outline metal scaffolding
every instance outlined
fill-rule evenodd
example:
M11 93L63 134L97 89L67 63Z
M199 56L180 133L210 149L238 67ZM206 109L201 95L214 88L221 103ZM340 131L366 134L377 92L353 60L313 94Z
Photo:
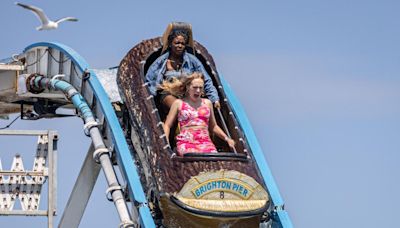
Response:
M32 170L25 170L22 158L19 154L14 156L11 168L10 170L3 170L0 159L0 215L5 215L9 216L13 215L34 216L48 216L48 227L53 228L53 218L56 213L56 188L57 182L56 171L57 149L57 144L58 136L56 131L41 130L0 130L0 136L37 136L38 138L36 153L34 157L33 166ZM47 209L40 209L40 205L41 193L43 186L47 181ZM14 209L14 206L18 200L21 209Z

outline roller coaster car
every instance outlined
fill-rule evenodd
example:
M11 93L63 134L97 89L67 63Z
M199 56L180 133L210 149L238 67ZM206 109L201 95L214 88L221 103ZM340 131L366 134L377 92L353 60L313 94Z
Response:
M124 104L125 109L122 122L128 141L132 147L137 161L143 183L153 215L158 225L170 227L259 227L260 222L268 218L270 202L266 188L242 129L225 94L212 57L200 43L192 40L191 25L184 23L171 23L162 37L145 40L133 47L122 60L118 70L117 81ZM200 60L211 77L218 91L221 102L221 115L216 117L218 124L222 126L223 118L233 139L237 142L236 146L237 152L230 152L228 144L216 137L211 136L219 152L214 154L203 154L191 153L181 157L175 155L174 150L167 142L162 126L162 122L165 118L165 113L161 112L150 93L145 81L145 75L150 65L165 49L167 37L175 29L187 29L190 35L187 51L193 54Z

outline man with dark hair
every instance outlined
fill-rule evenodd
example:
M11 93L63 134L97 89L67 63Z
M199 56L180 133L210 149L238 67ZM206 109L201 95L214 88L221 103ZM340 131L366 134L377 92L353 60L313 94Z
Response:
M219 99L217 91L213 83L211 78L208 74L200 61L193 55L187 52L188 41L192 39L190 36L191 32L183 29L173 29L168 35L167 44L168 46L162 49L166 51L152 63L146 74L146 83L148 83L150 91L153 96L158 96L158 100L169 108L176 99L176 97L158 88L159 85L165 80L170 80L175 77L176 78L183 77L194 72L200 72L204 75L205 81L204 91L206 95L212 102L216 108L220 107Z

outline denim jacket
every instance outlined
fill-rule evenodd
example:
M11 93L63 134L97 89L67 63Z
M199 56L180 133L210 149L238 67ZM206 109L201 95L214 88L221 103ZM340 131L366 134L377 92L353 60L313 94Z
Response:
M206 71L201 62L193 55L185 51L183 57L183 63L181 69L182 73L190 74L194 72L201 72L204 76L205 81L204 86L204 90L208 98L213 103L219 100L218 94L210 76ZM157 92L157 86L161 84L163 80L167 80L171 78L164 78L164 74L166 70L166 66L167 60L169 56L169 51L157 58L150 66L145 77L146 83L148 83L150 92L154 97ZM168 73L165 77L169 77Z

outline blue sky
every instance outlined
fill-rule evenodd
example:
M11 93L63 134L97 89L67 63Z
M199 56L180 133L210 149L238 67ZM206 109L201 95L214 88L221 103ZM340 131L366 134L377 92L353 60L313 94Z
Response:
M295 227L313 228L328 227L394 227L398 224L396 217L400 200L399 166L400 134L400 44L400 2L387 0L377 1L346 0L328 1L324 0L286 1L138 1L22 1L43 8L50 18L74 16L81 20L76 23L64 23L55 31L37 32L38 20L29 12L14 5L14 1L0 1L0 22L1 28L0 59L22 51L29 44L40 41L56 41L66 44L82 55L93 68L103 68L117 65L127 52L136 44L144 39L160 36L170 21L184 21L192 24L195 39L204 45L214 57L218 68L233 88L246 110L286 204L286 208ZM59 164L59 193L58 210L60 216L88 147L79 118L61 121L47 120L34 122L18 121L13 125L14 129L50 128L60 131ZM113 205L105 200L104 193L106 188L102 173L80 227L114 227L119 223ZM17 153L11 145L4 147L3 140L0 149L4 169L9 168L12 156L4 152ZM1 226L16 223L16 227L27 227L27 220L0 217ZM32 218L40 224L46 224L39 218ZM0 120L0 126L7 125L7 121Z

